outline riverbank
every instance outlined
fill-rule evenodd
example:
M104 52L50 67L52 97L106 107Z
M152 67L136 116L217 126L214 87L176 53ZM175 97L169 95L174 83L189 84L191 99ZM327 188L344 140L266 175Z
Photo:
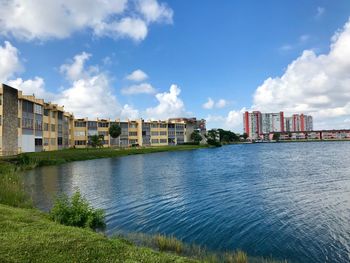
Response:
M13 164L18 164L22 166L26 166L28 168L33 168L33 166L39 166L56 165L65 163L69 162L87 160L103 158L112 158L125 156L129 155L140 154L144 154L160 152L182 151L187 150L192 150L204 148L209 147L205 145L180 145L178 146L165 146L153 147L131 148L97 148L75 149L66 149L54 151L41 152L27 153L22 154L13 157L3 158L4 161L9 162Z
M188 254L184 258L178 250L177 246L186 246L180 241L175 241L171 238L160 236L158 247L152 249L145 245L137 246L121 237L113 238L108 238L101 234L84 229L63 226L49 220L48 215L34 208L24 191L24 187L20 172L37 166L52 165L74 161L100 158L117 157L135 154L182 150L190 150L204 147L187 145L183 146L131 149L76 149L51 152L33 153L26 154L4 159L0 163L0 258L0 262L21 262L25 261L46 262L69 262L73 261L86 262L239 262L244 263L248 260L245 252L238 252L226 253L218 257L216 254L207 253L204 248L199 248L200 255ZM262 260L252 262L274 262L271 260ZM174 253L158 252L164 247L164 251L170 251Z

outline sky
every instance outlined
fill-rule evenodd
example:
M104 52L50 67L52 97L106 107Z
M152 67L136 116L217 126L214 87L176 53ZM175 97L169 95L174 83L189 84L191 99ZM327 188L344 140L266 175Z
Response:
M327 1L261 0L230 1L198 0L185 1L165 0L0 0L0 81L40 98L62 105L77 117L124 119L165 119L171 117L189 117L206 118L208 128L223 128L242 133L242 113L246 110L259 110L263 112L274 112L285 111L285 115L296 113L311 114L314 118L314 129L350 128L350 0Z

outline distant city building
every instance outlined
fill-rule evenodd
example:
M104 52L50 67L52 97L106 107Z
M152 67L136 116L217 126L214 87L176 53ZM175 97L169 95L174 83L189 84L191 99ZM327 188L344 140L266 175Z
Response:
M280 133L285 132L311 131L313 128L313 121L312 116L301 114L293 114L292 117L285 117L283 112L275 113L261 113L260 111L256 111L250 112L246 111L243 115L243 127L244 133L248 134L248 138L255 140L260 138L271 133L280 132Z
M87 118L79 119L74 118L73 114L66 112L63 107L52 103L48 103L41 99L37 99L34 95L30 96L23 95L21 91L6 85L0 83L0 155L11 155L24 152L32 152L56 150L73 147L80 148L84 148L88 146L92 136L97 135L101 138L103 147L117 146L120 147L128 147L133 145L146 146L153 146L176 145L185 143L191 141L191 135L194 130L198 130L203 136L206 132L206 122L204 119L198 120L195 118L175 118L167 120L147 121L142 119L134 120L124 120L96 119L92 120ZM109 134L109 127L113 124L118 124L121 128L121 135L117 138L111 138Z

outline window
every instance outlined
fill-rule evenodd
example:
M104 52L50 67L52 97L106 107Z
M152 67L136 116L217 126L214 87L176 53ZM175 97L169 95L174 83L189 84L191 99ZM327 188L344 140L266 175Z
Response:
M131 139L130 141L129 139L129 144L137 144L138 142L138 140L136 139Z
M167 134L167 132L165 131L160 131L160 136L166 136Z
M49 124L48 123L44 123L44 131L48 131L49 129Z
M44 146L48 146L49 144L49 138L44 138Z
M176 129L184 129L184 125L182 124L176 124Z
M175 135L175 131L168 131L168 136L174 136Z
M78 136L76 137L81 136L86 136L86 135L85 131L75 131L74 134L74 136Z
M57 140L58 145L61 146L63 143L63 138L62 137L58 137Z
M158 139L152 139L151 142L153 144L158 144L159 140L158 142Z
M167 128L167 124L160 124L160 128Z
M35 128L33 126L33 120L34 119L24 118L22 120L22 125L23 129L31 129Z
M137 136L137 132L129 132L129 136Z
M24 100L22 103L22 108L23 112L33 113L34 111L34 103L33 103L29 101Z
M37 114L42 115L43 113L43 109L41 105L35 104L34 105L34 113Z
M97 129L97 122L95 121L88 121L88 128L91 129Z
M58 130L59 132L62 131L63 126L61 125L63 124L58 124Z
M86 141L84 140L75 140L75 145L86 145Z
M44 109L44 116L49 116L49 110L48 109Z
M51 132L55 132L55 124L51 124Z
M173 129L175 128L175 124L168 124L168 128Z
M86 127L86 122L79 121L75 121L74 125L75 123L75 127Z
M56 113L58 113L58 118L59 120L63 120L63 112L60 111Z
M151 128L158 128L158 123L152 123L151 126Z
M135 123L130 123L129 126L129 128L137 128L137 124Z
M167 139L160 139L160 143L167 143Z
M98 127L105 127L103 128L109 127L109 123L107 122L99 122L98 125Z
M51 138L50 142L51 140L51 145L54 146L56 145L56 139L55 138Z
M88 136L91 136L98 135L98 131L96 130L88 130Z
M42 138L35 138L35 146L42 146Z
M176 134L177 136L182 135L184 135L184 132L180 131L177 131Z
M42 121L40 120L35 120L35 130L42 130L43 129L42 125Z
M157 131L152 131L151 134L153 136L158 136L159 134L159 132Z
M107 136L110 134L106 131L100 131L99 130L98 135L103 136Z

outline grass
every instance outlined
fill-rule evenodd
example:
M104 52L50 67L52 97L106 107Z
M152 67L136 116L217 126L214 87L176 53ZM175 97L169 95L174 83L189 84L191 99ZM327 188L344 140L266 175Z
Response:
M196 262L198 261L171 254L159 252L146 248L141 248L119 239L110 239L98 233L81 228L65 226L56 223L49 220L47 215L34 209L23 209L0 205L0 262L153 262Z
M189 150L203 148L208 146L196 145L179 145L177 146L164 146L154 147L132 148L97 148L75 149L66 149L54 151L27 153L21 154L17 156L13 157L4 158L3 160L16 164L20 165L25 164L27 167L32 166L38 166L55 165L62 164L68 162L103 158L107 158L120 157L130 155L163 152Z
M24 189L24 184L21 176L19 172L19 168L11 164L4 162L0 162L0 203L15 207L19 207L26 208L32 207L32 202L28 195Z

